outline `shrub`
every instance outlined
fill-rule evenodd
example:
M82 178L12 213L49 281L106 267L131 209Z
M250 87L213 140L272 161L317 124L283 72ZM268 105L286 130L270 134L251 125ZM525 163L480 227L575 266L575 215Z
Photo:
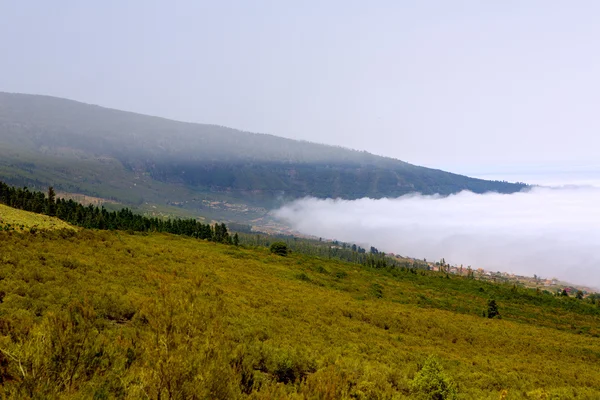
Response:
M417 398L431 400L452 400L457 398L457 391L454 382L448 377L447 377L438 361L434 356L430 356L425 362L424 366L415 376L410 385L411 391Z
M500 316L497 304L495 300L494 299L490 299L488 303L488 310L487 314L488 318L493 318L498 316L499 317Z
M382 298L383 296L383 286L377 283L371 285L371 294L376 298Z
M275 242L271 244L270 249L271 253L276 254L282 256L287 256L288 254L288 248L286 243L284 242Z
M278 351L275 357L273 366L271 371L277 382L284 383L284 384L293 383L304 380L309 374L313 373L317 370L316 365L313 360L309 359L306 355L297 350L295 351Z
M323 267L323 266L320 265L316 267L316 272L324 274L328 274L329 272L328 270Z
M335 277L339 279L343 279L347 277L349 275L344 271L338 271L340 272L336 272Z
M310 281L310 278L305 273L301 273L296 275L296 278L303 281Z

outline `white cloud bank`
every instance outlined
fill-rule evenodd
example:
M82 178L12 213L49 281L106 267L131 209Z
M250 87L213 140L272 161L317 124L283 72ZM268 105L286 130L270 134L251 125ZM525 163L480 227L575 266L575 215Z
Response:
M532 276L536 274L545 278L557 277L571 282L600 287L600 187L564 187L560 188L535 188L530 191L512 194L476 194L466 191L449 197L409 195L394 199L324 200L308 198L289 203L275 212L276 216L302 233L350 242L372 245L383 251L432 260L445 258L447 262L491 270L505 271Z

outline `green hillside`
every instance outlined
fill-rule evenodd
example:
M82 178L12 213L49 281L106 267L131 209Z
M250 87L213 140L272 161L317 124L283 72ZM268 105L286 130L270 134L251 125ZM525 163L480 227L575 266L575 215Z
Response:
M245 398L378 399L439 398L424 396L428 388L415 382L434 382L443 376L449 399L454 388L459 399L600 399L599 307L590 301L555 296L540 292L408 268L372 268L293 253L286 257L273 255L263 248L241 248L173 235L82 230L28 233L0 232L0 392L6 398L60 398L241 399ZM490 297L496 299L502 319L484 317ZM436 362L444 371L436 372Z
M175 207L194 213L228 219L249 220L263 216L267 210L280 205L283 201L308 196L324 198L337 197L348 199L394 197L413 192L449 194L464 190L478 192L495 191L508 193L521 190L524 185L481 180L412 165L401 161L343 148L281 138L276 136L244 132L219 126L186 123L104 108L53 97L18 94L0 93L0 178L15 185L42 188L52 185L61 191L110 199L149 210L155 205L164 210Z
M28 232L32 229L54 230L69 229L77 229L72 226L58 219L35 213L19 210L0 203L0 230L13 231L26 231Z

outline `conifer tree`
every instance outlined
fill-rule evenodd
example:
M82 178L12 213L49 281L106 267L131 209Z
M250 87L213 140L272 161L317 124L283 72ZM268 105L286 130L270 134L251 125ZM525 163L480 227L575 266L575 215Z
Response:
M48 190L48 196L47 201L46 214L50 216L55 216L56 214L56 201L55 196L56 198L55 192L52 186L50 186Z
M497 303L496 303L495 299L490 299L488 303L488 310L487 314L488 318L493 318L500 315L498 309Z

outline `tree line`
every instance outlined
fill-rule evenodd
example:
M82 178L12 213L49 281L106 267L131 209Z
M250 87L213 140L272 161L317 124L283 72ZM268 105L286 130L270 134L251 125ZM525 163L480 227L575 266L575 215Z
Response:
M231 236L228 231L227 227L224 223L212 225L199 222L194 219L165 219L154 217L147 217L133 212L127 208L116 211L109 211L102 207L91 205L85 206L73 200L57 199L54 189L50 187L47 194L39 191L31 191L27 188L16 188L0 181L0 203L14 208L55 217L76 226L90 229L109 230L120 230L140 232L162 232L193 237L221 243L238 244L238 234Z
M408 268L424 268L418 263L395 259L373 247L369 251L355 244L341 243L337 241L329 242L303 239L293 236L278 235L274 236L265 236L251 233L251 227L230 234L227 225L223 223L213 225L201 223L194 219L168 219L144 216L125 208L115 211L109 211L102 206L84 205L73 200L57 199L54 189L50 187L47 193L12 186L0 181L0 203L18 209L56 217L72 225L89 229L130 231L139 232L161 232L187 236L227 244L269 247L274 240L283 241L289 250L303 254L344 261L374 268L403 267Z
M255 232L252 233L240 232L239 237L240 244L251 247L269 247L275 242L280 242L285 244L287 249L293 253L297 253L319 257L325 259L334 259L361 265L372 268L402 268L414 270L421 269L426 269L426 263L417 260L399 259L380 251L376 247L371 247L370 251L355 244L336 241L326 241L322 239L317 239L301 238L296 236L283 234L275 235L260 234Z

